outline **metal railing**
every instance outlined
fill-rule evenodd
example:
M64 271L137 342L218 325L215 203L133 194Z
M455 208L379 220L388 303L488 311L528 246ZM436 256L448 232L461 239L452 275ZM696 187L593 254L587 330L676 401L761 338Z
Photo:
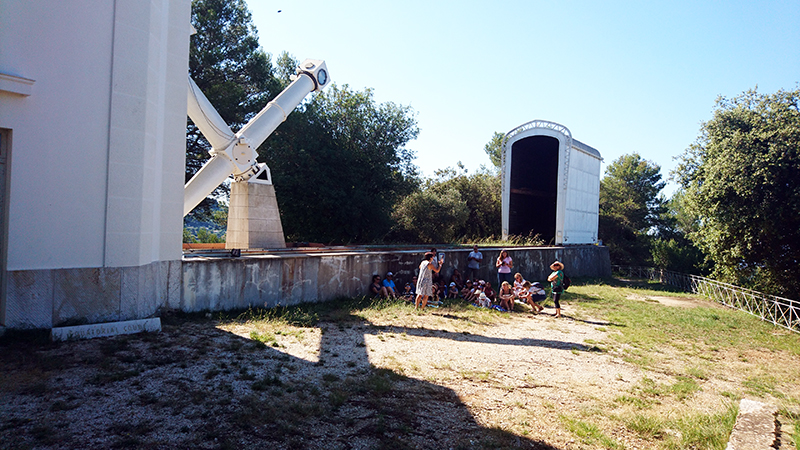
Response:
M800 301L785 298L767 294L699 276L680 273L667 270L645 267L619 266L612 266L612 271L616 274L631 278L650 279L661 283L678 287L686 291L698 294L729 307L738 309L758 317L775 325L800 333Z

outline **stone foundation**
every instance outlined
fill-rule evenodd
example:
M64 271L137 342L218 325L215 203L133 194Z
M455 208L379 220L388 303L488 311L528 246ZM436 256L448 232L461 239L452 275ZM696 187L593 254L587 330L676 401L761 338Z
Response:
M31 329L83 324L121 321L152 317L172 298L180 298L181 261L166 261L135 267L109 268L89 268L11 271L7 273L7 287L3 324L9 328Z
M116 322L157 317L166 309L186 312L231 310L252 307L286 306L307 302L320 302L337 298L365 295L374 273L383 276L391 270L399 289L415 275L426 249L398 250L372 250L361 248L344 248L265 252L258 254L246 253L236 259L220 251L214 256L184 256L182 261L159 262L137 267L11 271L7 273L8 286L0 326L27 329ZM570 277L610 277L611 271L608 248L587 244L587 246L513 248L508 251L514 262L514 272L520 271L528 280L545 282L551 264L555 259L563 262ZM442 274L448 280L454 268L464 271L470 249L440 249L446 256ZM494 262L501 249L481 249L484 259L479 275L497 285Z
M349 251L320 251L308 254L301 251L283 253L279 252L243 256L239 258L221 257L208 257L185 258L183 266L183 294L179 303L169 304L169 308L184 311L223 310L292 305L307 302L319 302L336 298L366 295L373 275L378 273L383 278L387 272L392 271L399 289L415 275L426 249L382 251L370 251L354 249ZM566 265L565 272L571 277L611 277L611 267L607 248L593 245L586 246L513 248L508 251L514 262L514 272L520 271L527 280L545 282L550 273L549 264L558 259ZM442 274L449 280L454 268L464 272L467 257L471 249L443 249L445 262ZM497 291L497 277L494 262L501 249L481 249L484 259L479 275L492 283Z

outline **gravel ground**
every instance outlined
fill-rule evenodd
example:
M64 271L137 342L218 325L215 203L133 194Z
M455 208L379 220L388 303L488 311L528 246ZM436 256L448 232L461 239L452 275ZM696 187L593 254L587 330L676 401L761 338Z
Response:
M674 383L676 371L646 371L624 359L619 344L612 351L605 347L613 327L600 319L582 316L566 304L562 320L552 317L553 309L538 315L524 313L504 314L442 308L416 313L405 307L376 312L344 312L310 327L165 317L162 332L61 343L13 340L3 344L0 356L0 445L4 448L282 448L338 449L399 448L511 448L568 449L613 447L631 449L661 448L662 442L631 431L613 418L630 414L636 406L617 400L642 390L642 386ZM668 416L687 408L706 413L724 410L731 400L721 393L734 389L735 379L708 378L690 398L661 397L648 410ZM600 431L602 439L576 431L588 416ZM691 300L663 298L651 300L691 307Z

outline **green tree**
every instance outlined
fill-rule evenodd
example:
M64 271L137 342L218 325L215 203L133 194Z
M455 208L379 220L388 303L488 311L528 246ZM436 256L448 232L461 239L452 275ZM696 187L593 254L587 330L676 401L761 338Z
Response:
M451 173L448 177L442 177L440 182L447 188L451 187L459 193L468 210L467 220L460 229L456 230L457 236L468 240L488 237L501 234L501 213L502 215L500 176L484 171L480 171L470 175L465 172L460 174Z
M234 133L264 107L270 99L279 93L281 85L278 79L274 76L270 58L259 46L257 33L244 0L192 0L192 24L198 32L191 37L189 68L190 75ZM209 158L210 145L189 119L187 126L186 180L190 179ZM224 197L227 193L227 186L223 185L197 207L192 215L201 220L209 220L216 201L214 197Z
M224 243L225 241L224 237L220 237L219 235L215 234L204 228L200 228L197 232L197 242L202 243Z
M666 202L665 207L658 221L657 231L651 242L651 254L653 266L680 272L694 274L707 274L707 268L705 261L705 256L699 248L689 239L689 235L697 230L698 219L690 214L685 204L685 194L684 190L679 190Z
M189 228L185 227L183 231L183 243L225 243L224 233L219 235L205 228L198 228L195 236Z
M438 184L411 194L405 197L396 207L394 217L407 240L420 243L450 243L455 241L458 232L468 220L469 211L460 194L454 187Z
M645 265L651 262L650 244L659 224L659 219L664 211L664 200L659 194L665 185L660 176L660 166L643 159L638 153L622 156L613 162L606 168L605 175L600 184L599 215L599 236L609 248L612 263L626 265Z
M293 114L259 149L260 157L271 168L285 233L288 240L311 241L330 243L371 242L382 239L392 228L391 212L393 205L401 198L414 190L418 183L413 152L404 146L419 134L413 109L390 102L378 104L374 101L372 90L356 91L333 84L318 94Z
M412 242L450 243L462 240L471 240L500 235L501 228L500 177L483 171L469 175L459 161L459 170L449 168L437 171L436 178L427 180L420 190L405 198L396 207L393 216L397 223L395 238Z
M182 243L197 243L197 239L196 238L191 232L188 228L184 227L183 232L183 233Z
M675 175L686 191L686 203L700 220L697 231L689 235L714 263L713 275L720 280L780 295L800 299L800 89L790 91L780 90L772 95L759 94L754 88L732 99L721 97L717 99L713 118L702 125L699 138L682 156Z
M503 133L495 132L492 137L490 141L484 146L484 151L489 157L492 164L497 170L501 170L502 158L502 151L503 143L505 136Z

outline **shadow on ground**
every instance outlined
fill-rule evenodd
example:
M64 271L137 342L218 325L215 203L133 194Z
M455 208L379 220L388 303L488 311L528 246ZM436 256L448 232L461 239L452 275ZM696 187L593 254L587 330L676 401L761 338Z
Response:
M163 332L55 344L29 339L6 339L0 347L0 435L4 448L192 448L359 449L390 448L468 449L499 448L556 449L546 443L481 425L451 389L370 365L363 336L352 345L352 354L336 354L327 349L331 339L337 339L336 327L357 325L369 333L380 329L346 312L331 322L317 322L323 330L319 362L312 362L285 354L279 347L219 330L211 320L164 319ZM419 336L434 332L444 338L515 345L592 350L576 343L530 339L512 340L415 328L404 331ZM334 358L345 358L344 370L327 368Z

